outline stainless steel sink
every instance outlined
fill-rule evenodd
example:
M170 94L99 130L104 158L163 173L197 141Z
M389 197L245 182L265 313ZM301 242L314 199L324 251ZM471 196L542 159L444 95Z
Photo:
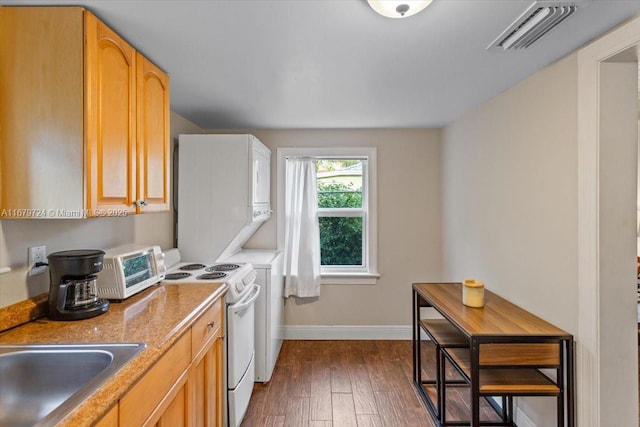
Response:
M0 345L0 426L46 426L55 424L93 392L107 379L122 367L146 346L141 343L128 343L124 344L99 344L87 345L81 344L49 345Z

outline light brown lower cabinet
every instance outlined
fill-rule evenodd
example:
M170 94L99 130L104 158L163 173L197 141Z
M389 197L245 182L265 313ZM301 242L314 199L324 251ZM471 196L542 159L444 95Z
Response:
M211 305L178 340L119 401L96 425L102 427L130 427L151 426L164 427L199 426L215 427L222 426L223 383L222 379L223 345L222 309L224 302L221 298Z
M222 320L222 310L223 304L213 304L194 324L191 329L192 341L192 350L193 360L189 378L190 388L192 394L190 400L191 406L188 411L191 416L190 421L191 426L199 427L222 426L222 420L222 360L223 355Z
M222 363L223 339L220 335L205 349L199 361L195 362L191 370L191 376L189 381L192 385L191 389L193 394L191 401L193 406L189 412L193 416L191 425L196 427L213 426L222 426L222 389L219 384L222 384Z
M93 427L114 427L118 426L118 406L116 403Z
M188 413L189 404L188 399L189 393L186 375L176 385L167 396L166 403L160 405L155 413L144 425L153 425L157 427L183 427L188 425L189 411ZM157 422L153 421L157 418Z

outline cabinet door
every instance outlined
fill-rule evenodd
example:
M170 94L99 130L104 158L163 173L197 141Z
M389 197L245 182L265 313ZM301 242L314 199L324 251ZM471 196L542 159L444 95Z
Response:
M98 420L94 427L118 427L118 406L117 404L109 410L100 420Z
M169 407L173 406L172 413L179 412L177 408L181 405L176 399L183 392L183 388L188 384L188 370L191 359L191 335L188 331L175 343L119 401L119 422L121 427L139 427L145 425L155 425L162 417Z
M192 398L191 407L189 412L192 419L191 425L198 427L217 427L222 426L222 418L223 412L222 403L223 384L222 371L223 341L222 337L218 337L210 346L201 359L193 365L191 378Z
M188 387L187 384L180 388L174 398L160 417L158 421L155 425L158 427L183 427L188 425L187 403L188 391Z
M137 91L137 182L138 212L169 211L169 79L167 75L141 54L137 52L137 72L138 76Z
M86 156L87 204L89 216L101 215L102 210L112 209L125 210L131 213L135 212L135 200L136 178L135 173L136 143L136 71L135 50L120 37L89 12L85 12L85 128L87 148Z
M83 9L76 7L0 7L0 208L2 219L12 217L23 218L29 208L40 212L55 211L78 211L84 207L84 178L83 83L84 79L83 64Z
M209 415L209 426L222 427L223 411L223 393L226 392L223 380L223 359L224 345L223 338L219 337L213 344L210 356L213 359L212 364L212 369L210 373L209 378L212 383L211 388L212 391L210 397L212 404Z

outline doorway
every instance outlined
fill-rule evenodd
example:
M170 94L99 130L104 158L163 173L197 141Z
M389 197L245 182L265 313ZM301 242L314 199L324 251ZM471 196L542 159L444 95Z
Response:
M603 37L579 52L578 67L579 110L578 114L579 204L578 218L579 234L579 271L577 357L577 381L579 397L577 404L578 424L584 426L626 425L638 417L638 383L628 378L638 378L636 308L636 303L632 285L636 259L636 209L633 202L637 198L638 148L637 124L638 50L640 43L640 18L636 18Z

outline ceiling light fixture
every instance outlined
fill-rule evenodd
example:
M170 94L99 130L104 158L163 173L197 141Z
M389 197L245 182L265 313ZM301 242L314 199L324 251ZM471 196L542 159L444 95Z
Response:
M427 7L433 0L367 0L367 1L371 8L379 14L386 17L393 18L405 18L416 14Z

